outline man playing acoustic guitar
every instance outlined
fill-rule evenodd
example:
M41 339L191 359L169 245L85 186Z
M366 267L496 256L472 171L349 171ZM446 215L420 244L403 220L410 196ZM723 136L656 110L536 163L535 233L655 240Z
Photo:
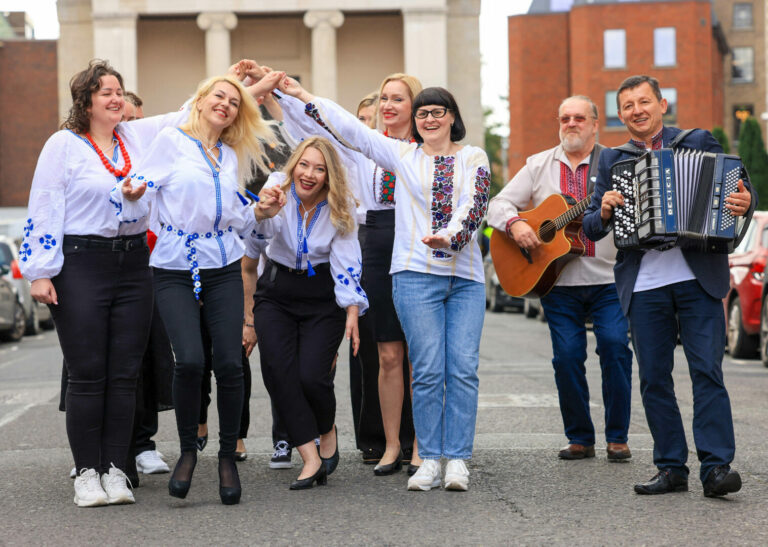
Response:
M613 267L616 250L610 237L595 243L590 241L579 231L585 254L567 263L552 290L540 299L548 320L554 355L552 360L565 432L569 444L559 452L559 457L568 460L595 457L595 431L590 415L585 363L587 355L586 319L592 317L602 373L602 392L605 411L605 431L608 461L625 461L632 457L627 442L630 412L632 354L628 346L628 325L620 305L614 282ZM598 108L587 96L574 96L566 99L560 104L558 116L560 145L527 158L526 164L488 205L488 224L505 233L523 250L531 252L543 244L537 234L518 213L532 204L535 208L554 193L565 194L578 201L583 200L594 185L590 164L596 166L601 146L596 144L598 125Z

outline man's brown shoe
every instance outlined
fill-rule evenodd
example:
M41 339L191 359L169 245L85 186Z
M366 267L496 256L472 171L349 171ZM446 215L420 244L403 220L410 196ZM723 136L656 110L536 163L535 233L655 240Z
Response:
M612 461L620 462L629 460L631 457L631 452L627 444L628 443L607 443L606 452L607 450L607 460Z
M575 460L595 457L595 451L594 446L585 446L578 444L569 444L558 453L558 457L561 459L570 460Z

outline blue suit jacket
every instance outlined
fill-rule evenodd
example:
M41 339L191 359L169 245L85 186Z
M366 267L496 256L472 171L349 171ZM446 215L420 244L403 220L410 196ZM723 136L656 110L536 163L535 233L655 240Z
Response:
M616 162L633 157L630 153L608 148L602 151L599 161L598 174L593 197L583 217L583 229L588 238L597 241L611 232L613 221L604 227L600 214L603 194L610 189L610 168ZM683 254L689 266L703 289L714 298L721 299L725 297L729 289L729 273L728 258L726 254L713 254L684 250ZM618 250L614 270L617 290L623 311L628 316L634 287L644 251L628 250ZM710 132L696 129L688 135L677 145L677 149L688 149L722 153L722 148ZM668 147L669 143L682 130L664 127L662 135L663 147ZM745 185L752 195L750 210L754 210L757 203L756 192L746 180Z

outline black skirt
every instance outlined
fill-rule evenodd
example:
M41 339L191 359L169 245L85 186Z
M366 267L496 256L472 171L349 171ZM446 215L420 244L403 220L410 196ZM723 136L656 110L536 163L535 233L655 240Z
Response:
M359 235L363 265L361 283L368 296L369 302L368 313L373 321L376 342L406 341L395 310L392 297L392 281L389 273L392 259L395 230L395 210L368 210L366 217L366 224L359 227Z

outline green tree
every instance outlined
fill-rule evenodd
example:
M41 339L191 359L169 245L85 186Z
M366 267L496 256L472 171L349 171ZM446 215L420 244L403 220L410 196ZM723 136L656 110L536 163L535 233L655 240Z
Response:
M712 131L712 134L714 137L720 144L726 154L730 153L730 143L726 133L723 128L719 126L715 126Z
M742 125L740 130L738 152L749 174L751 183L757 192L759 201L757 209L768 210L768 157L759 124L755 118L749 117Z
M505 168L502 164L501 156L502 146L502 136L495 134L493 131L503 125L497 122L491 123L487 120L492 113L492 108L484 108L483 114L485 123L484 144L485 150L490 162L491 174L491 180L490 197L495 196L503 187L504 183L503 181Z

